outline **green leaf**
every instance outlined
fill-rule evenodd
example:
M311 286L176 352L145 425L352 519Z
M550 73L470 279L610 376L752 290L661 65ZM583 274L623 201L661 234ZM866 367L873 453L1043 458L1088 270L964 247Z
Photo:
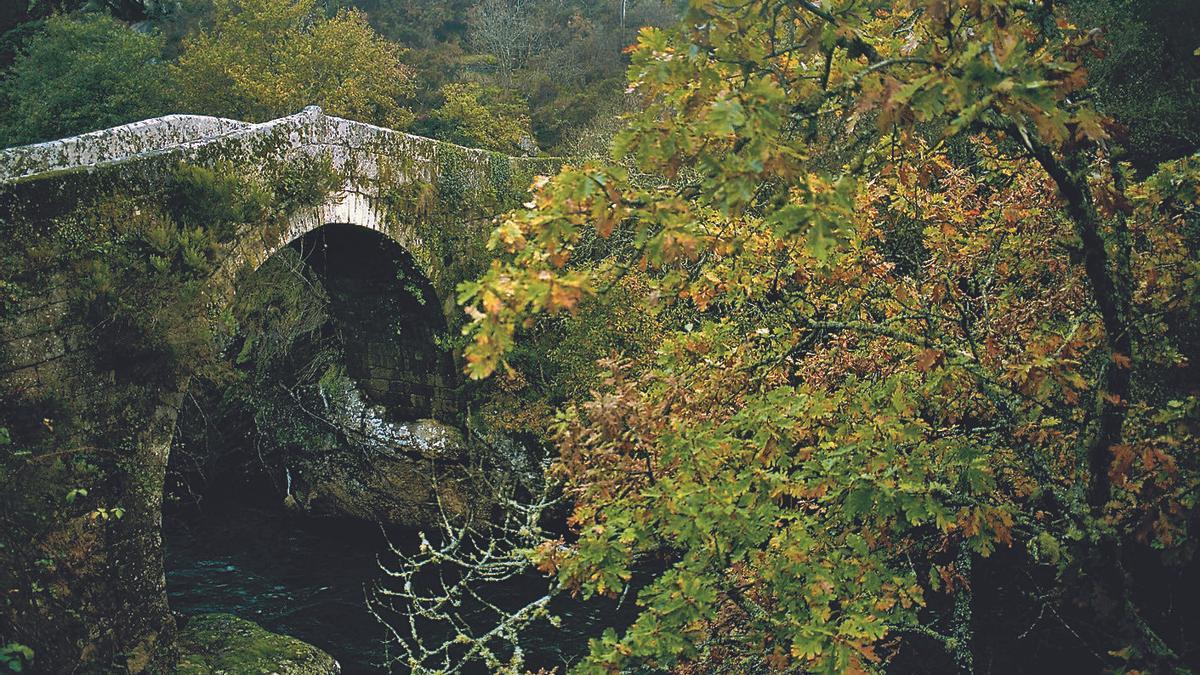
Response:
M745 122L746 118L741 104L733 100L721 100L716 102L711 106L707 117L709 128L712 132L719 134L728 134L732 133Z
M812 223L807 236L807 242L810 250L817 259L823 263L828 262L831 252L836 246L838 241L834 231L829 222L823 218L817 218Z

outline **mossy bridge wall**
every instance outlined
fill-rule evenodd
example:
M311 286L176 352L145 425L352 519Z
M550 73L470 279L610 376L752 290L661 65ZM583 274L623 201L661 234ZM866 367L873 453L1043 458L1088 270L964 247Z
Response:
M160 531L163 479L177 411L189 376L185 366L159 367L152 354L112 358L123 346L98 343L107 328L104 307L79 300L79 285L96 284L61 252L68 241L74 260L103 265L104 251L89 250L89 227L98 217L135 220L146 210L168 211L166 186L183 166L205 167L259 185L318 162L330 168L335 179L258 222L240 223L214 255L203 281L214 322L242 276L283 246L326 223L352 224L375 230L404 247L431 282L451 330L461 323L453 302L456 284L479 273L489 260L486 244L493 216L519 200L534 175L555 170L554 160L511 158L325 115L312 107L299 114L258 125L200 116L170 116L53 142L0 151L0 227L11 246L0 257L0 406L4 407L0 445L0 643L17 642L33 647L38 672L165 672L173 668L175 624L166 602ZM110 231L95 247L121 245L119 222ZM127 205L128 214L113 211L113 203Z

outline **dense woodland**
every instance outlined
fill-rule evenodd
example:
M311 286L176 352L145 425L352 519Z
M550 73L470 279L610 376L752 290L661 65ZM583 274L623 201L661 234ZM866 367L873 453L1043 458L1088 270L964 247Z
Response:
M530 2L450 0L258 2L187 0L165 2L20 1L0 9L0 64L5 68L0 147L51 139L169 113L207 114L251 121L274 119L314 104L333 114L512 154L568 152L592 124L601 125L624 109L624 51L642 25L667 25L678 17L680 8L657 0Z
M31 143L173 112L267 121L317 103L328 113L506 154L564 157L559 173L534 178L520 207L496 218L479 277L457 287L463 326L436 339L463 356L472 423L548 454L543 481L510 494L509 512L473 529L470 550L429 547L389 565L436 565L437 555L528 572L546 596L493 617L497 628L442 651L408 645L397 671L450 666L522 672L521 632L552 620L544 599L630 598L636 613L596 632L575 672L1194 672L1200 663L1200 280L1200 5L1190 0L849 0L625 1L527 0L107 0L19 0L0 9L0 147ZM243 339L188 336L171 343L175 368L195 368L197 397L266 440L266 460L298 434L265 391L276 379L325 395L333 346L311 340L329 305L283 256L240 295L234 315ZM178 178L187 185L217 183L234 211L258 196L198 172ZM38 656L14 638L0 653L0 669L36 666ZM136 316L128 322L133 342L184 327ZM126 312L179 312L179 302L155 298ZM1 418L0 447L24 443L12 419ZM5 273L35 264L7 253ZM265 211L250 207L225 218L242 221ZM0 276L0 304L18 287ZM236 356L240 372L208 367ZM114 271L99 298L127 278ZM195 467L213 458L183 451ZM0 478L19 474L11 457Z

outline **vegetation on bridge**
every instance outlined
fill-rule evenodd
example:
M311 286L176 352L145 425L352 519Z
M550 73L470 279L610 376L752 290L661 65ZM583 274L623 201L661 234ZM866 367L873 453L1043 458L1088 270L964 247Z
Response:
M6 196L3 232L8 242L3 263L4 349L6 370L35 364L36 379L21 381L3 393L4 454L0 461L3 506L2 585L22 593L5 592L5 623L19 628L24 641L39 645L39 667L48 668L74 661L90 642L104 659L104 637L88 639L87 628L66 618L88 612L114 613L124 600L98 592L79 595L72 580L95 573L109 555L138 559L120 546L151 546L125 524L148 516L144 492L156 490L156 465L139 458L139 450L158 429L153 412L189 377L227 378L234 373L219 373L220 335L237 329L223 296L229 291L212 278L239 228L250 222L275 221L282 228L288 214L278 204L292 208L324 198L326 181L314 172L275 184L289 186L286 197L244 176L185 165L171 170L156 192L146 193L141 182L111 175L63 183L52 179L40 192ZM80 207L58 214L42 205L52 195ZM149 662L154 652L127 656L130 664ZM20 335L43 336L26 344Z
M298 213L321 204L348 179L325 158L306 156L240 165L224 161L201 164L178 163L166 156L85 173L66 171L4 189L0 227L8 244L0 261L0 342L6 385L1 397L0 509L4 636L14 635L12 664L26 663L25 644L38 645L38 667L53 669L73 662L117 659L131 669L161 662L171 654L147 643L127 654L112 654L112 635L92 635L80 618L93 614L120 619L130 588L81 590L79 580L103 574L104 561L115 556L134 561L157 555L157 542L139 527L158 527L165 457L148 451L156 443L170 442L173 411L190 381L198 392L217 391L225 406L258 417L258 433L275 448L327 431L297 422L303 413L269 395L268 386L281 371L278 357L312 332L325 308L304 277L287 268L287 256L274 257L262 276L244 280L258 258L242 259L246 240L251 248L279 238ZM473 166L467 151L450 146L435 171L433 194L422 204L380 199L396 221L420 220L420 234L438 257L446 284L485 270L487 222L478 213L510 207L529 167L510 167L508 157L481 155L486 167ZM316 341L313 362L332 367L338 346ZM329 368L301 375L295 386L323 387ZM410 165L391 174L396 187L409 183Z

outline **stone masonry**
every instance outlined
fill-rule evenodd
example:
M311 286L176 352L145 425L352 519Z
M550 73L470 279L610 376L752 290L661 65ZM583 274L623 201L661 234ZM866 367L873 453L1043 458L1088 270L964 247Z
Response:
M554 171L553 161L515 159L325 115L311 107L299 114L262 124L176 114L59 141L0 151L0 225L23 228L46 228L71 219L107 192L156 194L180 164L228 168L252 176L283 163L327 159L345 180L318 205L293 214L284 229L248 226L239 231L212 282L233 288L239 275L257 267L280 248L329 223L372 229L404 249L431 290L431 309L439 324L453 331L462 316L453 303L456 284L477 274L493 217L533 174ZM163 478L178 406L188 383L163 381L156 394L120 407L95 410L74 443L99 445L96 451L108 458L94 484L125 511L122 517L53 524L43 541L25 542L26 549L51 542L73 556L69 570L56 568L37 573L52 581L49 604L0 611L0 644L12 639L34 648L39 672L170 672L175 660L175 626L165 596L160 527ZM77 282L59 275L37 294L0 307L0 400L40 401L65 396L83 401L128 376L103 363L60 290ZM411 415L443 416L454 411L454 400L444 393L462 364L426 362L427 354L398 355L369 340L354 351L368 391L383 397L404 395ZM28 490L53 478L40 463L30 462L20 479L0 486L0 492ZM23 574L7 557L9 550L0 545L0 568ZM408 326L414 339L428 340L427 326Z

